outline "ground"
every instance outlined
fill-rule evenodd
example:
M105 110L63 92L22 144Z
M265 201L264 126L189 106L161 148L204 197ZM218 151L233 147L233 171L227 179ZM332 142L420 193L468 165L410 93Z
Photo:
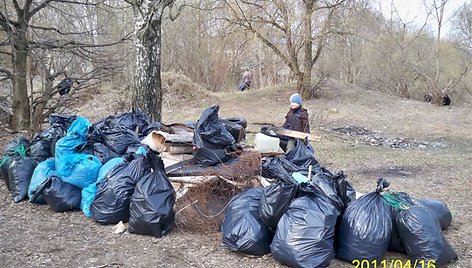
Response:
M472 207L469 203L472 186L472 106L437 107L427 103L399 98L361 89L332 80L324 90L322 98L303 102L311 116L311 130L322 138L313 144L319 162L333 171L343 170L358 192L369 192L375 188L375 180L379 177L390 179L392 191L405 191L415 197L440 199L447 203L453 215L452 225L444 234L459 256L459 260L446 267L472 267ZM25 202L14 204L3 182L0 187L0 227L3 234L0 238L0 263L5 267L182 267L283 267L270 257L252 258L227 251L222 248L220 234L193 234L177 229L162 239L125 233L117 235L113 233L113 226L103 226L86 219L81 212L65 213L54 213L45 206L37 206ZM248 144L252 143L254 133L265 123L281 125L288 108L288 99L292 92L290 85L241 92L203 93L197 100L169 101L163 112L164 123L181 122L196 120L205 107L213 103L221 105L220 116L241 116L247 118L249 126ZM122 92L111 89L107 95L100 95L74 108L81 114L95 120L127 106L125 101L119 101ZM390 262L396 259L406 260L404 255L389 254L385 257ZM347 263L335 260L330 267L354 267ZM12 136L7 133L0 138L3 145ZM393 140L407 145L400 147L391 146Z

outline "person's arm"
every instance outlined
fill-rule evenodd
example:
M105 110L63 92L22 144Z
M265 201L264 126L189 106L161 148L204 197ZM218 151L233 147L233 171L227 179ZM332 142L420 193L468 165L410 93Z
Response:
M290 110L285 117L285 121L283 125L282 126L283 128L288 129L289 127L289 118Z
M308 133L310 133L309 120L308 112L307 111L303 111L302 113L301 120L303 132Z

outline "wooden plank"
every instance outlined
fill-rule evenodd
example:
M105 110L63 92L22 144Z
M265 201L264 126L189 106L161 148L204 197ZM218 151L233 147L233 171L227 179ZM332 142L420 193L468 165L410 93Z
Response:
M219 179L219 177L217 176L186 176L182 177L168 177L168 178L170 182L181 183L200 184L205 184L203 183L214 181Z
M313 141L320 141L321 139L321 137L310 133L301 132L297 131L289 130L281 128L273 128L273 129L276 134L299 139L304 139L308 138L308 140Z

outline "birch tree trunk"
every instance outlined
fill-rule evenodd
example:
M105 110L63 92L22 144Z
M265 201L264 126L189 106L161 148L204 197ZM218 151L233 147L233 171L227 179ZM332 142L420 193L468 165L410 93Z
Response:
M134 2L133 7L135 19L135 40L136 64L134 82L134 88L132 100L133 107L139 108L150 116L153 121L161 121L162 117L161 109L162 105L163 91L161 85L161 34L162 16L165 8L172 4L174 0L143 0Z

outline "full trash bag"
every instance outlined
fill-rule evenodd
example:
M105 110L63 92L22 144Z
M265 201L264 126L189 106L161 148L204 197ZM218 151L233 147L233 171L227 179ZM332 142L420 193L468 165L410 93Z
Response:
M194 157L195 163L199 166L204 167L211 166L226 162L232 158L226 151L225 149L216 149L200 148L195 152Z
M230 202L226 210L224 219L222 225L222 239L225 247L232 251L241 252L252 255L261 256L270 252L270 244L274 235L262 221L259 217L258 209L263 190L262 188L252 188L235 196Z
M197 122L195 130L194 129L193 143L197 148L218 149L223 149L235 143L235 139L233 137L224 126L219 119L218 114L219 106L213 106L204 110L204 111Z
M174 189L164 172L164 166L162 163L162 168L154 171L143 178L137 184L131 200L130 211L129 225L128 229L130 233L150 235L159 238L167 234L171 231L174 224L175 213L173 208L175 203L176 198Z
M150 119L147 114L146 114L139 109L133 108L131 112L125 112L117 115L108 117L105 121L109 126L117 126L126 128L133 131L140 132L150 124Z
M90 208L92 218L96 221L102 224L115 224L121 221L127 222L129 218L129 209L131 198L134 192L137 182L145 175L150 172L150 167L145 156L141 155L136 155L134 159L116 166L106 174L105 179L101 185L99 185L97 193Z
M92 216L91 214L90 207L94 199L97 192L97 186L101 185L105 178L106 174L116 166L120 164L125 163L123 157L118 157L110 160L108 162L101 166L95 183L91 183L86 187L82 189L82 196L81 201L80 208L86 217L90 218Z
M32 144L28 149L28 156L35 159L36 161L41 162L51 157L52 157L51 148L51 142L48 140L43 138L39 135L37 135L33 138L32 143Z
M286 158L298 167L307 168L311 165L315 169L319 168L319 164L314 155L314 151L311 145L307 142L307 144L303 141L299 139L295 139L295 145L294 149L286 153L285 156Z
M112 159L120 156L120 154L116 153L108 147L105 145L101 143L95 143L92 145L93 149L92 152L94 156L98 158L102 164L104 164L110 160Z
M28 189L28 194L29 202L39 204L44 204L45 202L43 198L41 193L42 189L40 189L40 185L44 183L47 179L49 177L57 175L55 171L55 160L52 158L39 163L34 170Z
M20 157L25 157L27 148L30 146L31 142L22 136L21 136L11 141L5 145L4 149L4 153L2 159L0 159L0 175L3 179L9 191L10 189L9 180L9 176L8 174L11 163L16 159Z
M372 261L374 260L381 261L387 252L392 232L392 211L390 206L385 203L381 193L384 188L388 188L389 184L384 178L377 181L377 187L376 191L362 196L358 200L354 201L347 207L340 223L337 238L338 245L336 254L338 258L350 262L361 259Z
M59 162L56 159L56 171L58 175L63 181L73 185L81 189L85 188L90 184L96 181L99 171L102 165L100 161L95 156L86 154L66 154L61 157Z
M8 143L4 146L4 151L3 156L12 156L14 155L19 156L18 151L18 150L21 146L25 151L31 144L31 142L26 138L22 136L19 137L14 139Z
M10 191L9 175L8 174L9 168L11 164L17 157L5 156L0 162L0 174L2 177L8 190Z
M419 206L423 207L429 210L433 216L434 216L438 219L440 226L442 230L446 230L451 225L452 219L452 215L449 209L445 203L440 200L430 199L414 199L414 203Z
M284 181L280 181L275 184L263 188L263 194L261 195L260 204L258 211L260 218L265 225L274 230L283 214L284 214L297 194L298 185Z
M347 205L342 201L341 195L344 195L344 200L348 199L347 193L340 193L338 190L338 180L345 180L345 175L341 172L335 175L325 168L320 168L319 172L314 175L312 179L312 183L318 186L326 195L328 197L334 202L339 210L340 210L342 213Z
M395 223L397 215L401 210L401 208L409 207L413 205L413 200L407 193L403 192L394 192L390 193L385 193L383 196L387 203L391 206L392 212L392 233L390 241L388 250L392 252L406 253L405 249L402 242L398 231Z
M70 126L77 118L78 117L74 115L62 114L52 114L48 117L48 121L51 126L55 128L58 127L59 127L65 130L66 131Z
M53 211L58 212L62 212L67 211L76 210L80 209L81 197L81 189L74 186L63 181L57 176L52 176L47 179L45 187L42 192L42 195L45 201L50 207Z
M300 168L296 166L284 157L275 157L273 158L267 158L263 160L262 165L262 176L269 178L276 178L288 182L295 182L291 174L295 172L300 170Z
M10 191L12 195L14 201L17 203L27 198L28 194L28 189L34 170L38 163L34 159L27 157L22 157L16 159L10 164L8 173L9 179Z
M140 144L140 140L137 133L124 127L117 125L117 126L102 128L100 131L104 146L105 145L118 155L122 155L126 153L127 148L132 145Z
M61 156L68 154L73 154L78 152L80 148L84 146L87 142L87 134L89 130L92 125L86 118L81 117L77 117L77 118L71 125L67 131L67 135L59 139L56 143L55 147L55 151L56 165L58 165L61 160Z
M311 185L306 187L305 193L300 197L294 199L286 212L279 221L275 235L271 245L271 250L273 258L280 262L288 265L292 267L328 267L335 255L334 246L334 238L337 220L339 213L338 209L331 199L327 197L319 187Z
M441 231L439 223L436 218L428 209L418 206L414 206L402 211L398 214L395 222L399 232L402 241L408 255L413 263L417 260L424 260L426 261L435 260L435 266L441 266L457 258L457 255L445 238Z

